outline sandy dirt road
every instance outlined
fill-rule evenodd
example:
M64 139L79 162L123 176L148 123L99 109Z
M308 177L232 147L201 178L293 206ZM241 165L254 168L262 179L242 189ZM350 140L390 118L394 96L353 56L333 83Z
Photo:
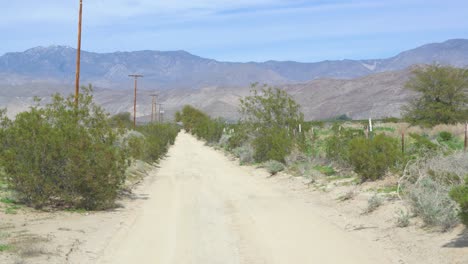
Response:
M107 246L97 259L97 263L103 263L206 264L258 264L292 263L297 264L319 263L341 264L392 263L385 257L388 252L369 241L365 241L335 225L328 222L316 212L321 208L316 208L273 186L266 185L257 178L251 176L241 167L231 162L222 154L204 145L188 134L181 133L158 171L158 179L148 186L148 198L134 217L114 234Z

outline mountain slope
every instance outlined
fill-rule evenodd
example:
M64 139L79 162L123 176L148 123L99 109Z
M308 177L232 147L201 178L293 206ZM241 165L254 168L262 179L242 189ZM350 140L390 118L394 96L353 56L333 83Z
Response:
M255 82L274 84L300 83L321 78L349 79L386 71L401 70L415 64L424 64L437 63L463 67L468 65L468 39L457 39L439 43L429 44L415 49L403 52L392 58L371 60L351 60L329 61L310 63L268 61L263 63L241 63L223 62L199 57L183 51L172 51L168 52L152 51L120 52L102 54L89 52L82 52L82 82L105 88L126 88L132 85L127 75L135 72L146 75L141 84L148 89L165 88L200 88L210 86L245 86ZM0 57L0 84L12 85L40 81L48 81L58 83L72 84L74 78L76 49L60 46L34 48L23 52L8 53Z
M414 94L403 88L410 75L411 69L399 71L379 73L350 80L321 79L299 84L278 85L295 98L301 106L307 120L329 118L344 114L356 119L400 116L401 107L411 99ZM211 86L198 89L159 89L157 103L163 104L166 119L172 119L176 111L189 104L201 109L211 115L217 117L222 117L232 120L239 118L238 107L240 98L249 95L250 90L248 86L237 87L219 86ZM33 102L33 96L40 96L44 102L50 102L50 95L54 92L69 94L73 92L73 87L58 84L37 83L33 85L27 84L12 86L4 86L0 91L0 107L7 107L10 116L27 109ZM104 107L109 113L114 114L121 112L133 112L133 89L120 90L96 88L94 93L96 102ZM146 121L151 114L151 96L155 91L141 89L138 93L137 108L137 117Z

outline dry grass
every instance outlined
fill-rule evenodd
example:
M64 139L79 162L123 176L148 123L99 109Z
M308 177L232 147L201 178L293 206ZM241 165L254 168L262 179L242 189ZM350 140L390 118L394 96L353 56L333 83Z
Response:
M26 258L33 258L38 257L44 255L48 255L50 254L43 245L49 241L48 239L39 236L26 233L18 235L13 239L11 244L14 252L23 259Z

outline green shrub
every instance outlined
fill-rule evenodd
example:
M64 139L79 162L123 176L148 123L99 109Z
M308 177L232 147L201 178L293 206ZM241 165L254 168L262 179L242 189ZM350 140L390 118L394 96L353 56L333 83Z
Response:
M218 143L223 133L225 126L225 122L220 119L211 119L208 115L197 109L187 104L182 110L182 112L176 112L176 120L180 120L183 124L184 128L187 132L191 133L199 138L206 140L209 143Z
M316 165L318 166L314 166L314 169L320 172L325 175L330 176L337 174L333 167L329 166Z
M394 117L385 117L387 118L383 118L382 121L384 123L398 123L402 121L398 118Z
M459 214L462 221L467 227L468 225L468 177L467 177L464 184L459 186L454 187L450 192L450 197L459 204L460 208L460 212Z
M133 122L131 119L131 114L128 112L122 112L124 113L119 113L115 115L110 118L110 125L116 128L125 128L129 129L133 127Z
M143 146L139 145L136 146L143 148L139 153L142 155L137 158L144 161L149 162L155 162L165 155L168 150L169 146L174 144L177 135L179 131L178 127L172 124L167 124L151 123L146 125L137 127L137 131L144 135L144 142L134 143L135 144L145 143Z
M268 172L272 175L276 175L279 172L283 171L285 168L284 164L275 160L270 160L266 162L265 162L264 166Z
M122 137L121 142L122 147L126 149L129 156L135 159L142 160L144 159L146 148L146 140L144 135L138 132L134 131L130 131Z
M443 131L439 133L438 138L439 136L439 141L443 141L443 142L452 140L454 136L449 132Z
M261 132L253 141L254 152L254 158L256 162L264 162L270 160L275 160L284 163L286 157L291 151L292 145L293 147L293 142L285 129L278 128L276 129L266 129Z
M241 125L234 127L234 132L229 139L228 144L228 149L232 150L236 148L240 147L246 143L249 139L247 132Z
M350 156L348 146L352 139L357 138L361 138L365 135L362 130L351 129L343 128L339 124L335 124L332 128L332 135L326 139L325 144L325 150L327 158L334 160L341 163L345 164L349 163L349 158Z
M374 180L378 179L384 175L386 171L397 166L401 158L401 152L398 141L396 139L380 134L369 140L365 138L355 138L350 141L348 146L349 150L349 156L348 158L350 163L353 167L355 172L359 174L363 180Z
M409 135L413 142L410 146L408 150L409 154L413 154L420 155L429 152L435 152L438 148L439 146L431 141L427 136L413 133L410 133Z
M125 179L125 170L128 165L126 152L118 147L118 134L111 126L108 118L103 109L93 103L90 89L84 89L79 101L79 105L75 106L73 97L64 98L59 95L54 95L52 103L41 108L37 106L33 107L27 112L20 113L10 125L3 128L3 166L7 175L8 185L17 192L22 201L29 205L40 207L47 205L61 205L91 209L98 209L107 207L112 205Z

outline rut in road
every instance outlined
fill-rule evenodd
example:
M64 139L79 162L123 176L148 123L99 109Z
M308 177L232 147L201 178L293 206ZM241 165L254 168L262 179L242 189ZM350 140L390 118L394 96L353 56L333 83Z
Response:
M190 135L182 132L169 152L167 158L161 162L157 178L148 188L149 199L145 201L138 215L115 235L97 263L111 263L204 264L258 264L291 264L326 263L341 264L391 263L383 257L384 251L367 241L361 241L346 231L328 222L315 212L320 209L295 198L269 184L265 184L265 180L250 175L248 170L237 165L220 153L208 147Z

